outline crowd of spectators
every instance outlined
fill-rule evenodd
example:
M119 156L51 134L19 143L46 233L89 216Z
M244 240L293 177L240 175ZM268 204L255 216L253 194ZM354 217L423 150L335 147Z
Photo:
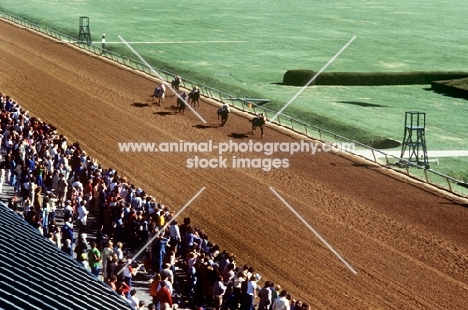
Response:
M53 126L32 116L9 96L0 95L1 146L5 151L0 174L0 192L5 182L13 186L17 196L10 200L9 207L22 215L26 221L90 272L102 280L137 309L147 309L143 301L138 300L131 280L142 270L153 276L149 284L153 303L148 305L148 309L167 309L175 307L172 298L178 289L193 296L196 306L207 306L214 309L267 310L307 309L309 305L294 300L288 292L271 281L266 281L260 286L261 277L252 266L237 264L235 255L219 248L205 233L193 225L187 216L180 224L174 217L174 211L161 203L111 168L105 169L91 156L87 155L78 142L72 143ZM176 266L184 271L189 284L183 287L176 282ZM63 225L57 225L57 211L63 214ZM133 254L143 248L143 255L132 261ZM89 242L89 231L95 232L95 239Z

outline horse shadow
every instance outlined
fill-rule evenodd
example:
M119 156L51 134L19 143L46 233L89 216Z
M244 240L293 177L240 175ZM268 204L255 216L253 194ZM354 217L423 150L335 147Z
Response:
M132 104L131 105L138 108L148 107L151 106L147 103L143 103L135 102Z
M164 116L177 114L175 112L171 111L172 112L166 111L157 111L159 112L154 112L152 113L157 115Z
M208 124L199 124L192 126L192 127L200 129L215 128L220 127L216 125L217 126L209 124Z
M245 133L237 133L233 132L229 135L228 136L235 139L242 139L249 138L249 135Z
M166 108L166 109L174 111L178 111L179 110L178 106L172 105L171 106Z
M160 116L175 115L178 113L178 108L175 106L173 105L169 107L165 107L166 110L171 110L169 111L163 111L153 112L153 114L160 115Z
M386 107L385 105L375 104L367 102L355 101L338 101L338 103L348 104L353 105L364 107Z

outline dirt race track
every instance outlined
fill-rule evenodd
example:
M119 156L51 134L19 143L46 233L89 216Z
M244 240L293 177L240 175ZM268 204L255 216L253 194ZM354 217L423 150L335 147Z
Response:
M249 263L263 276L262 281L271 279L291 291L294 298L306 301L315 309L468 309L468 205L466 201L452 197L358 158L333 153L274 155L289 160L289 167L266 172L256 168L192 169L186 168L186 160L196 155L208 158L218 157L213 153L119 153L118 142L177 142L181 140L193 142L220 141L289 142L298 141L296 136L267 128L265 139L249 134L249 122L243 116L232 113L225 127L218 127L215 106L204 101L199 111L208 124L204 124L188 109L185 115L174 114L175 96L169 92L165 102L161 107L147 101L155 86L155 81L134 72L13 25L0 22L0 91L11 96L33 115L54 125L72 142L79 141L84 149L106 167L114 168L171 208L179 210L203 187L207 187L180 217L190 216L195 224L207 232L211 240L236 254L240 263ZM298 217L268 188L273 187L286 202L356 270L356 275L326 247ZM263 153L226 153L224 157L264 158Z

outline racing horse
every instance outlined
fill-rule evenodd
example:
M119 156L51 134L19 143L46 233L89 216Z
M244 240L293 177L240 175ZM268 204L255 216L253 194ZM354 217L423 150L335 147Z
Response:
M189 101L193 106L194 108L197 104L199 109L200 107L199 101L200 95L200 91L197 86L194 86L192 90L189 94Z
M164 84L159 84L155 89L153 96L153 102L155 98L158 98L158 104L164 103L165 95L166 88Z
M220 107L217 112L218 116L218 121L221 116L221 126L224 126L227 121L230 111L229 106L225 103Z
M183 115L185 110L186 104L186 102L188 98L188 94L185 92L181 92L180 95L181 96L177 98L177 102L178 112L182 112Z
M171 80L171 84L174 89L178 91L179 89L179 88L181 81L181 77L180 79L179 75L176 75L172 81Z
M257 127L259 127L261 131L261 137L263 140L264 134L264 132L265 118L262 112L256 116L256 117L251 120L252 126L252 130L251 134L253 134Z

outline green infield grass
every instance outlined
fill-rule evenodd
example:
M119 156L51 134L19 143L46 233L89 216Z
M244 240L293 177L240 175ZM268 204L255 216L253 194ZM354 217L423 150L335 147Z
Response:
M468 53L467 33L463 25L468 14L468 8L462 0L436 1L403 0L374 2L364 1L340 1L312 2L304 0L286 1L196 1L181 0L174 2L141 0L137 1L109 0L96 1L4 0L0 3L0 9L6 12L75 37L79 36L79 16L89 17L89 25L94 44L100 45L102 33L106 33L106 43L109 50L128 57L138 59L120 40L119 35L130 43L134 49L154 67L176 73L186 78L241 98L266 98L272 100L263 107L278 111L302 88L282 85L283 76L286 71L294 69L307 69L318 71L355 35L355 40L326 68L325 72L403 72L426 71L468 71L465 58ZM428 150L462 150L468 148L467 118L468 114L468 101L439 94L429 89L430 85L398 86L314 86L307 89L284 110L284 114L361 142L372 145L388 138L403 140L404 112L413 110L426 112L426 134ZM436 167L455 175L465 175L468 160L461 159L457 168Z
M466 157L443 157L438 159L439 163L437 164L432 162L430 168L435 171L442 174L448 175L463 182L461 184L457 184L453 182L450 182L450 186L453 191L460 194L467 196L468 194L468 171L465 169L460 169L460 167L467 167L468 161ZM449 186L445 178L433 173L427 171L425 173L423 169L410 168L409 172L423 180L425 180L427 175L428 180L432 183L444 186L446 188L450 187ZM400 171L405 172L405 169L401 168Z

